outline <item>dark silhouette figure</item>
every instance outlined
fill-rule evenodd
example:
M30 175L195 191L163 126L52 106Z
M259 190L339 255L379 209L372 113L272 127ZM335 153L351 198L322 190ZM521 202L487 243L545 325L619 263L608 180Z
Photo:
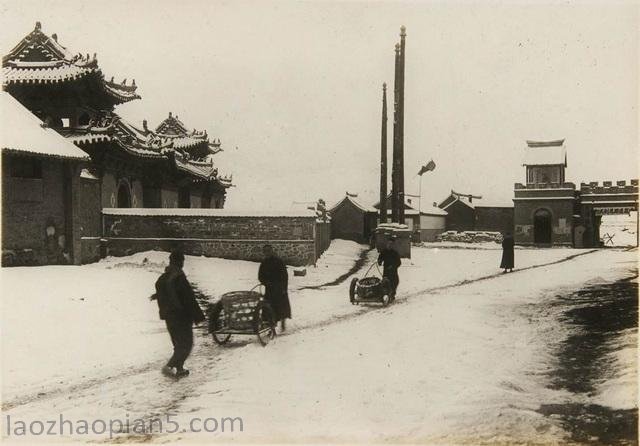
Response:
M281 330L285 330L285 318L291 318L291 309L288 294L288 276L286 266L282 260L276 256L271 245L265 245L263 248L264 259L260 265L258 274L259 282L265 286L265 301L270 305L274 312L276 321L281 321Z
M499 268L503 268L505 274L509 269L509 272L513 271L514 265L514 240L510 232L507 232L503 238L502 245L503 250L501 263Z
M195 298L193 290L182 269L184 265L184 255L179 251L173 251L170 255L170 263L155 284L156 294L151 297L157 299L160 318L165 321L174 349L174 353L162 370L164 374L176 377L188 376L189 371L184 368L184 363L188 357L193 346L192 324L204 321L205 317Z
M394 300L399 282L398 268L401 266L401 260L399 255L395 249L393 249L393 240L388 240L387 245L380 253L377 261L379 265L383 265L383 277L389 280L391 287L391 291L390 300Z

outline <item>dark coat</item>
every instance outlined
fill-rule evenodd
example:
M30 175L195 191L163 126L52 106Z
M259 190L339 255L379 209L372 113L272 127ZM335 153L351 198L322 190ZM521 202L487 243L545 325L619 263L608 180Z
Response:
M259 268L258 276L260 283L265 286L265 300L270 304L274 311L277 321L287 318L291 318L291 309L288 294L288 276L286 266L282 260L275 256L271 256L262 261Z
M397 271L401 264L401 259L398 253L394 250L389 248L384 248L380 253L377 261L379 265L383 265L383 275L387 277L387 274L397 274Z
M514 240L512 236L508 235L503 238L502 245L503 250L501 263L499 268L508 269L514 269Z
M193 290L182 269L174 266L170 265L160 277L155 284L156 290L156 298L158 303L160 319L167 320L187 320L193 322L201 322L205 320L205 317L195 298Z

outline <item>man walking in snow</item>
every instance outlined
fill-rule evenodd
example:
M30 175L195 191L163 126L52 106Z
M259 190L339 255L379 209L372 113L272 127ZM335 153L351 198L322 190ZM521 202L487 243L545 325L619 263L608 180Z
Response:
M189 375L189 371L184 368L184 363L191 351L193 344L192 324L205 321L205 317L196 300L193 290L182 269L184 265L184 256L182 252L175 250L170 253L168 266L155 284L156 292L155 297L158 303L160 319L165 321L174 349L173 355L168 362L162 369L163 374L179 378Z
M398 269L402 263L399 255L395 249L393 249L393 245L395 238L391 237L387 242L386 246L380 253L377 261L379 265L383 265L383 278L386 278L390 282L391 288L391 293L389 297L392 302L395 299L397 288L399 284L399 280Z
M288 285L288 276L286 266L282 260L276 256L271 245L265 245L263 248L264 259L260 265L258 274L259 282L265 286L265 300L274 310L276 321L281 321L281 329L285 330L285 318L291 318L291 309L287 291Z

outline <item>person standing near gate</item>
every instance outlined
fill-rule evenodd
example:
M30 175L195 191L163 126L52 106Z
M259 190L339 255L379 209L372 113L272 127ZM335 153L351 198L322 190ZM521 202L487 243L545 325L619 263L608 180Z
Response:
M190 371L184 368L184 363L188 357L193 346L193 339L192 324L204 321L205 317L195 298L194 292L183 271L184 261L184 253L175 250L170 253L168 266L155 284L156 294L151 298L157 300L160 318L165 321L174 349L173 355L168 362L162 369L163 374L177 378L188 376Z
M264 258L260 265L258 275L259 282L265 286L265 301L270 305L274 312L276 321L280 321L282 330L285 331L285 318L291 318L291 309L288 294L288 275L286 266L282 260L276 256L271 245L264 245L263 250Z
M386 241L386 246L380 253L377 261L378 265L383 265L383 278L389 280L392 289L389 297L392 302L395 298L399 281L398 269L401 264L401 260L399 254L393 247L395 237L392 237Z
M514 240L510 232L508 230L503 237L502 246L503 251L502 256L500 267L504 269L503 273L507 273L507 270L512 273L514 266Z

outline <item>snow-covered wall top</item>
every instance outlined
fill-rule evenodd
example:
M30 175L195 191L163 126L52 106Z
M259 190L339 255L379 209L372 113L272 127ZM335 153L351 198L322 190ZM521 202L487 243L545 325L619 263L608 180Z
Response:
M286 210L282 211L274 210L261 211L249 210L246 211L238 210L214 209L202 208L104 208L101 212L105 215L123 215L146 216L201 216L224 217L307 217L316 218L316 211L308 210Z

